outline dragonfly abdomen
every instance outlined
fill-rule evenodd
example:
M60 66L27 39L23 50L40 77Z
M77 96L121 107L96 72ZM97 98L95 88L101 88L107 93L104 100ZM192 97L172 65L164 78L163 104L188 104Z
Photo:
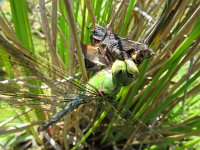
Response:
M72 111L78 106L81 104L82 104L86 103L82 100L84 99L74 99L74 100L68 103L62 110L63 111L61 111L53 116L52 118L39 128L39 130L43 130L47 128L53 124L61 119L62 119L63 116Z

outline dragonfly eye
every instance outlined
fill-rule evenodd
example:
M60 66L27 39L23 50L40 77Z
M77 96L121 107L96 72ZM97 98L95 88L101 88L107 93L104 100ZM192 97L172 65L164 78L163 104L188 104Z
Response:
M119 72L115 72L115 77L118 81L122 79L123 78L123 74L122 70L117 71Z
M128 85L136 79L139 73L138 74L138 70L137 68L133 61L129 60L122 61L118 60L116 60L113 65L112 68L113 82L114 80L115 84L123 86L127 86Z

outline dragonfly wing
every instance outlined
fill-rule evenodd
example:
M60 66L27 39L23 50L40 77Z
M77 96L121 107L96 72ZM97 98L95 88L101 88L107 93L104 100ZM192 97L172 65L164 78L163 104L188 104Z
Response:
M57 67L53 65L52 65L36 53L32 53L23 48L19 48L10 44L3 36L0 36L0 45L3 50L18 61L21 65L30 70L30 72L34 74L39 79L47 85L56 93L60 95L64 95L80 91L81 90L85 91L93 93L94 94L98 92L94 89L91 92L91 87L89 91L88 90L86 86L87 83L81 80L78 80L74 77L67 75L64 71ZM70 90L67 89L71 88L70 89Z
M102 110L106 112L108 117L111 121L113 129L118 129L116 130L122 137L125 136L131 136L133 133L134 137L132 137L136 139L139 141L143 141L147 139L147 137L150 138L161 138L162 136L159 132L151 128L140 120L133 117L135 117L126 107L121 104L120 104L112 99L103 99L97 102L98 104L102 109Z
M5 88L2 92L0 88L0 109L1 113L3 113L1 118L0 121L1 134L5 134L9 133L14 132L20 128L21 128L23 123L23 129L28 128L31 126L36 125L42 125L39 130L43 130L54 123L58 121L65 115L69 112L73 111L77 106L84 103L81 98L81 95L78 97L74 95L68 95L68 97L58 96L60 95L54 96L47 96L43 94L35 94L25 91L18 90L13 93L13 89L10 86L6 85L9 90L5 91ZM53 117L51 117L51 113L53 113L55 109L60 113L56 113ZM87 95L83 95L84 98L87 99ZM17 126L17 125L19 121L20 126ZM50 115L49 118L46 114ZM13 126L13 122L14 124L16 123L17 124ZM11 92L10 90L11 88L12 90ZM0 86L1 88L1 83Z
M69 103L67 102L74 100L74 97L80 92L90 95L98 95L97 91L94 87L87 88L91 86L85 82L74 77L68 75L61 69L51 64L37 54L30 52L20 45L13 43L12 44L4 37L0 34L0 49L6 51L3 53L9 54L9 57L1 55L1 58L6 62L11 62L11 66L12 70L16 64L24 67L23 69L29 69L31 73L37 77L32 80L27 81L18 79L6 79L0 82L0 107L2 107L1 112L5 111L5 118L0 118L0 122L4 122L9 116L11 117L17 113L22 115L17 116L18 120L22 120L17 123L27 122L31 122L41 120L46 121L46 115L41 115L44 114L43 110L47 110L47 114L49 115L56 112L54 109L60 108L60 106L64 106L63 102ZM31 115L28 118L27 114L21 113L27 108L32 109L36 111L36 115L29 114ZM34 89L40 89L44 90L45 94L34 94ZM6 108L7 111L4 110L6 104L10 104L12 106ZM40 81L39 85L31 81ZM15 59L15 61L11 61L10 56ZM26 76L26 80L30 77ZM19 69L19 66L15 68ZM11 113L11 110L15 112ZM10 126L13 126L12 122ZM14 81L11 83L10 81Z

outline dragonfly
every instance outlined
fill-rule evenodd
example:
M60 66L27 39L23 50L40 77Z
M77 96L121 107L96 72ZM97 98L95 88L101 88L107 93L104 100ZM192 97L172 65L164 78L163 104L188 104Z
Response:
M76 108L81 105L88 104L93 104L96 106L100 106L100 108L107 112L108 116L115 118L117 123L120 119L120 123L128 127L134 128L134 124L140 124L143 129L150 130L145 124L138 120L134 120L132 115L130 111L116 101L115 98L122 86L128 85L134 81L138 77L139 73L137 67L133 61L128 59L124 60L116 60L113 64L111 70L110 68L104 69L98 73L87 82L71 76L59 68L55 66L50 64L38 54L27 51L24 47L17 45L13 46L9 40L4 37L5 36L0 35L0 48L6 52L9 56L13 58L22 66L30 70L31 73L37 77L43 84L43 88L51 88L51 93L49 96L45 94L35 94L30 92L24 89L18 89L16 85L8 88L6 84L1 83L0 97L1 101L9 104L13 107L18 108L28 107L32 109L42 108L42 105L49 105L54 106L61 107L61 111L57 113L49 120L40 122L35 124L36 125L40 124L39 130L44 130L53 124L59 121L67 114L72 111ZM7 129L1 128L1 134L5 134ZM6 124L5 122L0 124L3 126ZM35 87L39 87L36 84Z

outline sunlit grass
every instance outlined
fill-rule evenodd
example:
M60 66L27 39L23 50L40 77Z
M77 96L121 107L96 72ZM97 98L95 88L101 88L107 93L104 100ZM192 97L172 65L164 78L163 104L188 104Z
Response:
M65 3L61 0L57 2L57 13L52 13L52 2L48 1L44 6L47 14L43 14L39 8L40 4L36 1L10 0L10 4L7 0L2 9L0 25L2 35L13 41L13 45L17 46L24 47L31 52L35 51L44 57L49 63L54 65L71 74L84 69L80 69L80 65L75 65L80 62L81 58L74 56L74 50L77 44L74 40L75 34L72 32L74 28L78 35L80 42L86 44L91 44L90 38L91 32L88 27L92 29L94 22L109 28L112 32L129 39L137 41L143 41L151 47L157 54L152 58L144 61L142 65L138 66L140 73L139 78L129 86L122 89L118 95L119 101L123 103L134 114L135 118L139 119L157 131L163 134L164 138L158 138L157 142L151 144L159 144L150 148L153 149L162 149L168 147L175 147L179 149L198 147L200 126L199 107L200 91L199 50L200 19L199 21L200 8L198 1L192 1L182 2L181 0L175 1L152 1L148 0L143 3L134 0L126 1L100 1L96 0L90 1L69 1L73 7L72 14L76 25L72 26L72 22L69 17L69 9L66 13ZM81 130L82 122L75 119L82 114L81 109L69 114L66 118L69 124L65 126L61 123L62 130L57 134L60 138L52 136L54 139L58 140L62 147L69 148L73 147L65 137L63 137L63 132L67 135L73 131L77 139L75 148L79 147L86 141L93 144L103 142L108 143L115 138L110 131L98 135L99 140L92 143L88 138L95 137L95 133L101 130L100 123L91 125L86 132ZM0 54L3 59L2 68L7 74L1 78L7 79L16 78L24 76L32 76L28 70L20 67L19 65L14 67L11 60L4 51L0 51ZM55 113L56 108L52 108L48 113L42 109L35 112L28 113L20 118L15 120L19 125L25 122L43 120L39 116L48 117ZM1 122L24 110L26 108L13 110L13 112L8 112L13 108L0 105ZM25 131L35 136L37 142L41 144L44 139L40 139L39 134L35 128L29 128ZM25 87L31 92L38 94L44 93L49 96L52 92L35 88ZM124 139L122 145L130 145L135 139L130 137ZM28 80L26 83L34 84L40 86L44 85L36 80ZM53 17L57 17L56 27L52 25ZM47 18L48 22L42 22L43 18ZM16 144L22 142L16 140L12 142ZM71 126L76 128L76 130L69 130ZM11 139L9 133L5 139ZM11 122L9 126L18 125ZM15 87L24 89L16 84ZM84 113L82 118L87 117ZM6 107L8 111L4 111ZM48 35L48 28L50 33Z

